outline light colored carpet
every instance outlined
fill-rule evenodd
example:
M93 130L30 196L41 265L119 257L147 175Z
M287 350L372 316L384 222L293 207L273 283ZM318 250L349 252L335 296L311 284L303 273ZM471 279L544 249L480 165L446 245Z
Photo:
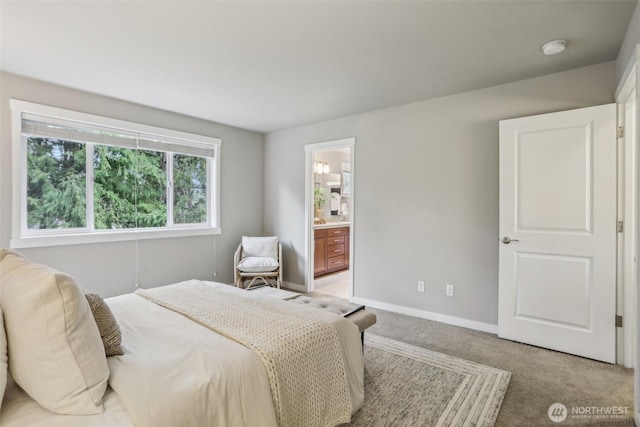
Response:
M349 426L492 426L496 419L511 376L508 372L368 333L365 336L365 401L363 407L354 416Z
M377 309L367 308L377 315L377 323L367 330L366 335L371 333L508 371L512 373L509 386L496 421L496 427L533 427L574 425L583 426L611 427L615 426L634 427L633 415L634 411L633 399L634 393L633 370L618 366L501 339L495 335ZM620 407L629 409L627 415L619 419L579 419L567 418L563 423L553 423L548 416L549 406L557 402L564 404L570 412L575 407Z

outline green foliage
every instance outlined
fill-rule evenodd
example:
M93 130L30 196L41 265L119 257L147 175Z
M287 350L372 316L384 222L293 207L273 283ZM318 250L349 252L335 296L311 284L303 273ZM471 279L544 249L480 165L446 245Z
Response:
M96 230L156 227L167 227L167 153L99 145L95 145L93 158L94 176L94 226ZM28 228L33 229L76 228L86 227L86 144L45 138L29 137L27 145L28 178L27 199ZM207 218L207 158L174 154L173 159L173 174L174 222L178 224L205 223Z
M86 153L84 144L53 139L30 137L27 142L27 225L29 229L77 228L86 226Z
M174 182L174 208L173 212L174 218L174 223L178 224L197 223L202 223L206 222L206 208L207 196L206 185L207 181L206 177L207 163L205 158L177 154L173 156L174 168L174 174L173 178Z
M94 152L94 212L95 229L109 229L157 227L166 227L166 186L165 153L160 152L105 146L96 146Z
M325 205L326 204L326 200L323 187L317 186L316 186L314 190L314 199L316 206L317 204L318 209L322 209Z

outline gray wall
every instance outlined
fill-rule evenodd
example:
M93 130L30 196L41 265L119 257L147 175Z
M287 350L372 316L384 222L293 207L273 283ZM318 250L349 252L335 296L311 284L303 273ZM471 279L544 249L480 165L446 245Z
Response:
M284 281L304 284L305 261L304 256L304 144L355 137L355 207L354 292L357 297L489 323L497 324L498 262L498 120L613 102L615 84L615 62L602 64L500 86L272 133L266 136L265 155L265 233L279 235L286 247ZM446 283L456 284L455 298L445 297ZM426 293L417 293L417 280L426 281Z
M139 242L140 270L139 280L142 287L150 287L193 278L213 280L214 264L217 274L214 280L226 283L233 283L233 254L242 234L263 235L263 199L262 182L263 176L264 138L261 134L83 92L5 73L0 73L0 247L8 247L11 233L12 190L11 139L9 100L12 98L155 126L220 138L223 142L221 150L221 235L215 236L215 255L213 236L145 240ZM83 287L108 297L134 290L136 263L135 242L113 243L52 247L20 250L28 257L74 275Z
M632 16L624 39L616 60L616 81L620 81L627 66L632 57L634 57L636 51L636 47L640 42L640 3L638 3Z

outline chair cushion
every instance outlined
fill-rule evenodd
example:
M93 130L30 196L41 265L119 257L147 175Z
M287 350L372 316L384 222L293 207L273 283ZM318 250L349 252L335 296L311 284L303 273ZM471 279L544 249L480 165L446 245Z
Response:
M275 271L279 267L279 263L275 258L269 257L246 257L241 260L238 265L238 268L241 272L252 273L270 272Z
M264 237L252 237L242 236L242 258L249 257L268 257L276 259L278 258L278 236Z
M102 399L106 389L109 371L100 335L83 292L72 277L49 268L29 261L14 253L0 253L0 304L3 312L8 348L8 362L10 375L32 398L45 408L60 414L81 415L97 414L104 412Z

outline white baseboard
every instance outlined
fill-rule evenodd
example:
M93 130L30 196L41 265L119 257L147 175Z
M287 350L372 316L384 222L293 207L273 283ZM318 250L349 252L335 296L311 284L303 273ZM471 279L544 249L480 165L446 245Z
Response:
M370 307L421 318L425 319L485 332L498 335L498 326L494 324L485 323L443 314L426 311L377 301L355 297L351 299L352 302Z
M282 283L282 288L288 289L300 292L306 292L306 287L303 285L295 283L284 281Z

